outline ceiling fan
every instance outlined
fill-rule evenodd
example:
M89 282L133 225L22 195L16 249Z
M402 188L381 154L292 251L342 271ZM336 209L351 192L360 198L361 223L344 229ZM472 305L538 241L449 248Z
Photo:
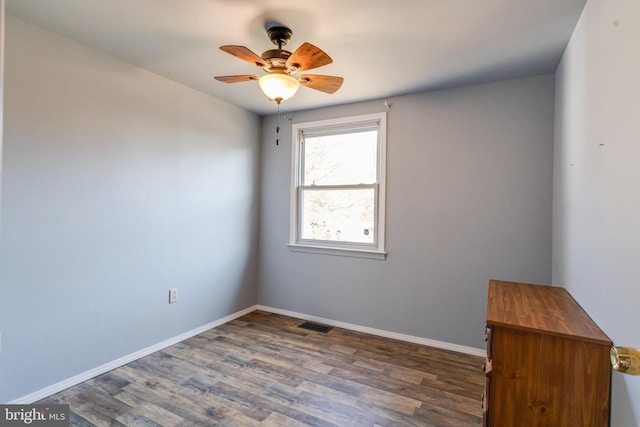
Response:
M296 75L300 72L309 70L333 63L332 59L323 51L310 43L304 43L292 53L282 48L289 42L293 34L291 29L281 26L274 26L267 30L268 37L278 48L267 50L259 56L244 46L232 45L221 46L220 49L240 59L262 68L268 74L260 75L246 75L218 76L214 79L227 83L234 83L257 80L264 94L278 104L294 95L301 84L307 87L330 94L336 92L341 86L344 79L341 77L311 74Z

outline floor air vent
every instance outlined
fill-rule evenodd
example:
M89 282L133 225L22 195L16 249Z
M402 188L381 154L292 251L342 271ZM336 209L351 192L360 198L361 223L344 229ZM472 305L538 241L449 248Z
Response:
M300 328L319 332L326 333L333 329L333 327L312 322L305 322L297 326Z

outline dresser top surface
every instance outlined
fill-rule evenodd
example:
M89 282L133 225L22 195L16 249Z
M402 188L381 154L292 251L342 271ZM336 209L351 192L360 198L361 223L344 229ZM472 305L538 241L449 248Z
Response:
M506 326L517 329L527 330L579 340L592 342L610 346L612 342L564 288L556 287L491 280L489 286L487 313L487 326Z

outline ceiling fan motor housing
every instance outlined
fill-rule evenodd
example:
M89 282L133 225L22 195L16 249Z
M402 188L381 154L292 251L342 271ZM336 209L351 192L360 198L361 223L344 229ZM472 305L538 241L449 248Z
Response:
M287 69L286 64L287 59L291 56L291 52L281 49L271 49L273 50L268 50L262 53L261 57L266 61L269 66L264 70L269 71L281 70L284 71Z

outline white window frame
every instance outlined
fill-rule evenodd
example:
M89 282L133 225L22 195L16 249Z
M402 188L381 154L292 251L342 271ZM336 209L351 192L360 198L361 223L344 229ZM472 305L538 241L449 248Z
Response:
M288 246L291 251L316 253L378 259L386 259L385 246L386 172L386 154L387 132L386 127L387 113L374 113L365 115L317 121L292 124L292 161L290 201L290 237ZM301 203L300 199L303 177L303 136L327 134L345 132L352 132L360 128L371 128L375 125L378 129L377 180L376 184L347 185L342 188L373 188L375 193L374 234L374 244L359 244L350 242L318 241L311 239L302 239L300 235L301 229Z

